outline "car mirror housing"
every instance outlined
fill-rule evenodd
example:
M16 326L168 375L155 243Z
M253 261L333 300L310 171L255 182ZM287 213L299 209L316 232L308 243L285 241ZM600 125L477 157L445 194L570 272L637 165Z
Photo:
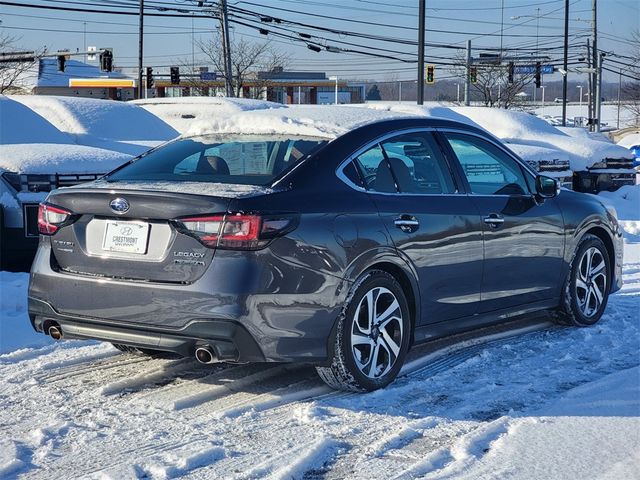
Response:
M539 197L544 198L551 198L557 196L560 190L558 182L554 179L546 176L538 175L536 178L536 192Z

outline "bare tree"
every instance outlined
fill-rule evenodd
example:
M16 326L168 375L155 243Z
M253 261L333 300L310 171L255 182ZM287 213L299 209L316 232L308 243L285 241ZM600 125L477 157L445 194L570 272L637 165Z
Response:
M37 53L34 53L33 58L28 58L28 56L18 55L19 48L16 46L17 38L6 34L0 33L0 53L4 58L0 65L0 94L7 94L24 93L28 88L30 83L29 78L30 74L38 76L35 68L37 61Z
M513 81L509 84L509 69L505 63L489 63L475 64L477 81L471 84L471 96L475 92L481 99L485 106L493 107L508 108L519 105L522 101L518 95L533 79L533 75L525 74L513 74ZM452 69L452 74L466 81L467 72L466 67L466 58L460 55L457 58L458 65Z
M636 125L640 124L640 31L637 30L632 33L631 41L633 45L633 59L629 61L629 67L621 73L631 76L632 80L624 82L622 89L623 98L625 99L624 107L634 116Z
M258 72L271 72L281 67L286 67L290 60L288 55L276 49L268 42L260 43L249 41L241 37L240 39L231 42L231 55L232 83L235 96L240 96L249 80L254 88L250 95L256 98L262 98L268 86L272 85L272 81L262 75L258 75ZM210 40L198 43L198 47L210 60L218 72L225 72L224 59L221 37L217 36Z

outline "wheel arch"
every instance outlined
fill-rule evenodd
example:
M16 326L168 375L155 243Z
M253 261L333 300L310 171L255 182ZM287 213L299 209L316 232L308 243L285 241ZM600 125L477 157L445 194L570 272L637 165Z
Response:
M396 264L388 261L381 261L371 265L365 272L373 270L380 270L385 272L392 276L401 286L406 298L409 309L411 326L411 334L410 345L412 345L414 340L414 335L416 324L420 309L419 306L419 294L417 290L417 281L413 278L402 268Z

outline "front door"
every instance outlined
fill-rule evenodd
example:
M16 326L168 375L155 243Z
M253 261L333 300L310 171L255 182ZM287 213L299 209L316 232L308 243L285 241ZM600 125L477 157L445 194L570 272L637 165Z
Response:
M417 326L473 315L479 310L483 254L481 221L476 207L467 195L460 193L450 167L440 150L431 132L417 131L402 134L383 140L357 157L356 162L365 179L366 186L399 253L413 267L419 281L420 291L421 318L416 320Z
M482 299L481 312L488 312L554 298L558 294L564 249L564 226L561 213L554 199L540 200L534 196L534 176L508 153L496 144L472 134L441 132L459 163L464 178L468 184L469 196L481 214L484 240L484 268L482 280Z

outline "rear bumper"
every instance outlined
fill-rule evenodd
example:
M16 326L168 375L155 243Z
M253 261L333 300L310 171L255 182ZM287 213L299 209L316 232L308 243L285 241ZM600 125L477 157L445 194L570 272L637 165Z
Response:
M184 356L193 356L197 347L208 346L213 349L218 360L238 362L264 362L265 358L259 346L245 328L233 322L210 319L203 319L189 324L179 330L171 330L147 327L143 328L121 323L82 318L59 314L47 303L29 296L28 303L31 322L35 330L43 333L53 324L60 325L64 339L93 339L143 348L172 352Z
M198 346L209 344L222 359L241 362L250 361L298 362L323 363L327 357L329 337L347 291L339 278L295 265L267 252L217 252L215 260L200 279L190 284L177 284L138 282L69 273L57 270L51 262L51 246L48 241L42 241L32 267L29 289L29 313L35 329L42 332L46 321L56 321L61 327L65 338L95 339L139 347L173 352L190 357Z

